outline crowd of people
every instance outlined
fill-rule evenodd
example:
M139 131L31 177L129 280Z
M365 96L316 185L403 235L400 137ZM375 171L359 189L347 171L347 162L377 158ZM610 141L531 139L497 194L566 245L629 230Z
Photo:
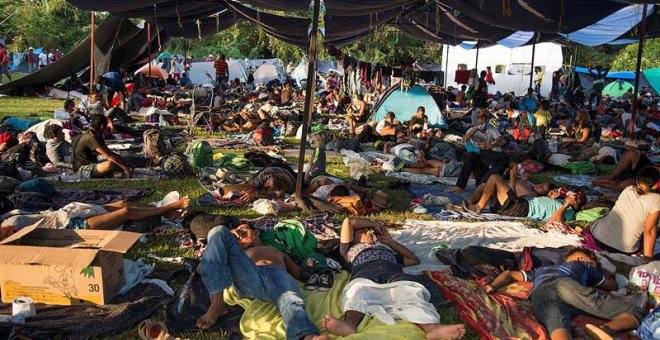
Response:
M660 171L658 167L660 116L657 99L645 88L638 98L615 98L601 95L607 71L597 67L592 72L595 80L588 96L559 70L553 73L553 88L545 97L540 93L544 69L537 68L535 86L519 97L512 93L491 95L487 88L497 83L490 69L477 73L462 88L427 86L450 128L431 125L424 106L406 108L412 112L390 112L380 121L371 120L375 104L385 95L385 87L364 83L358 92L345 88L339 72L330 72L313 99L311 145L314 150L303 186L303 196L316 210L362 215L390 207L385 193L369 187L366 174L350 181L330 175L325 166L327 150L374 151L387 157L382 166L389 173L404 173L410 176L457 177L447 193L473 192L461 204L447 204L445 209L477 215L486 213L565 225L586 208L607 207L609 211L576 232L583 239L584 247L554 250L552 260L531 269L492 261L513 256L470 247L459 250L469 265L490 263L502 273L483 286L488 295L515 281L533 282L531 301L534 316L546 327L552 339L571 339L572 315L587 314L610 320L602 326L587 325L589 335L600 340L637 327L645 315L642 307L605 293L618 288L610 273L604 272L594 251L640 255L648 261L654 258L660 212ZM214 60L214 89L194 88L187 74L191 66L188 58L172 58L167 80L147 79L144 74L129 74L123 67L100 76L86 87L76 74L65 80L60 91L81 93L79 104L69 98L55 114L55 123L4 116L0 133L1 174L21 181L54 173L72 173L82 179L131 178L136 167L159 166L170 160L159 138L152 140L136 114L158 115L169 124L179 124L179 118L192 119L193 115L178 115L189 109L190 100L209 99L205 127L211 132L247 134L254 145L272 146L277 136L295 136L302 120L302 103L305 95L290 78L257 84L229 79L229 66L223 54ZM337 251L352 279L345 291L343 317L325 315L321 326L332 335L347 336L361 331L359 325L370 310L365 305L394 306L414 302L414 311L398 315L418 326L429 339L459 339L467 333L464 324L442 325L436 308L447 302L438 288L427 276L404 274L403 267L420 264L417 255L393 239L386 226L364 217L352 216L342 220ZM331 288L332 280L327 273L310 271L306 262L292 260L294 255L272 247L253 226L242 225L215 225L205 230L206 245L198 270L211 296L211 306L196 322L200 329L210 328L229 310L221 294L231 285L240 296L274 303L279 308L288 339L326 339L308 315L298 280L309 286ZM87 229L113 229L128 222L160 216L173 220L189 218L188 196L159 207L121 201L99 206L83 217L69 217L67 208L21 215L22 223L51 215L52 228ZM287 163L272 159L243 183L223 182L216 188L219 198L247 203L266 198L282 202L295 192L297 175ZM610 166L610 173L592 179L592 187L574 187L549 181L533 183L528 174L566 167L572 163ZM107 140L121 134L143 139L145 155L122 154L109 148ZM363 293L384 283L411 295L382 294L372 302ZM2 194L2 213L10 212L16 203ZM20 223L15 215L2 220L2 227ZM593 200L594 188L611 192ZM4 47L0 45L0 76L3 70ZM462 107L464 117L448 113ZM190 97L191 91L204 95Z

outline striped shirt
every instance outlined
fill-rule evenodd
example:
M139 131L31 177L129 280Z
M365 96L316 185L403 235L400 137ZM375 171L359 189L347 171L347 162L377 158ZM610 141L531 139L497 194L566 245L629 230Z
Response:
M559 278L563 278L563 277L572 279L584 286L600 286L605 280L602 270L598 268L593 264L579 261L567 262L557 265L545 266L533 271L522 271L524 280L528 282L533 282L534 289L540 287L544 284L549 283Z
M216 72L216 76L223 76L228 77L228 64L226 61L218 59L214 63L214 67Z

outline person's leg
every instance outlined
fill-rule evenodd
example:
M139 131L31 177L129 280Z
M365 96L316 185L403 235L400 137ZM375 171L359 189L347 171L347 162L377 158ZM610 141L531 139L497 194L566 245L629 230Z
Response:
M113 162L108 160L106 160L95 165L91 175L92 178L101 178L106 177L112 174L113 172L122 170Z
M549 283L535 289L530 297L531 302L534 315L539 322L546 327L550 336L551 340L568 340L572 339L570 334L572 330L572 318L576 312L574 308L562 301L554 287L554 283Z
M325 316L322 322L323 327L330 333L334 335L342 336L342 337L351 335L357 332L357 328L359 324L363 319L365 315L360 312L351 310L347 310L344 314L344 318L345 319L341 320L329 314Z
M114 202L103 205L104 208L110 212L123 208L129 208L129 212L136 212L139 210L149 210L154 208L154 206L147 204L131 201L122 200ZM162 215L171 220L173 220L181 217L182 214L176 210L170 210Z
M480 183L476 188L472 195L468 198L467 202L470 204L477 204L477 203L480 199L484 191L485 186L486 184L484 183Z
M598 183L606 181L614 181L622 175L627 171L634 169L641 157L640 151L633 149L626 152L621 158L617 164L614 171L608 176L602 177L598 177L594 179L594 183Z
M586 287L571 279L561 279L556 284L557 293L563 301L581 312L611 321L600 328L611 335L636 328L644 317L643 311L623 299L614 296L602 290L592 287Z
M496 197L500 205L504 205L509 196L507 195L511 189L509 186L500 175L491 175L487 181L482 195L476 205L477 211L484 209L487 204L491 198Z
M455 192L460 192L464 191L468 181L471 175L476 169L480 169L482 161L479 154L475 153L468 153L468 154L465 160L456 184L456 185L449 190Z
M108 213L87 218L87 222L89 229L103 230L107 230L115 228L129 221L139 221L154 216L162 215L175 210L188 208L190 199L186 196L163 207L133 208L126 206L122 207Z
M465 325L461 324L454 324L444 325L438 323L434 324L417 324L425 333L425 338L431 340L458 339L462 338L466 332Z
M483 161L489 166L484 166L482 171L478 172L475 172L476 184L479 185L479 184L487 181L493 175L498 175L502 176L509 167L510 159L508 155L502 152L485 151L481 154Z
M442 162L435 160L426 160L428 161L418 162L407 167L403 171L407 172L419 174L423 174L435 176L439 176L439 170L442 166Z
M223 296L223 290L233 284L241 292L249 292L256 289L263 289L263 283L258 268L240 247L236 239L226 227L218 226L210 230L207 238L208 242L199 268L203 283L211 295L211 305L206 313L198 319L196 325L202 329L207 329L214 325L219 317L227 313L227 307L224 303Z

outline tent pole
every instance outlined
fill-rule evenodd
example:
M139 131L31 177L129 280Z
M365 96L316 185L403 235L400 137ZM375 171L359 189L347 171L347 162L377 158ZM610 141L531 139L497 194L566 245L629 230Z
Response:
M477 77L479 74L478 66L479 52L479 42L477 41L476 57L475 62L475 68L477 71Z
M532 47L531 69L530 74L529 84L529 88L532 88L534 72L535 62L535 54L536 42L536 38L535 40ZM538 96L540 96L540 93L537 93Z
M306 90L302 128L301 144L299 149L298 170L296 179L295 196L298 206L306 210L306 206L302 198L302 191L303 181L305 176L304 172L305 152L310 118L313 110L313 97L315 92L316 82L316 69L317 47L318 30L320 7L320 0L313 0L313 12L312 27L309 46L308 59L309 64L307 77Z
M94 56L95 48L95 13L96 12L92 11L90 12L91 18L91 24L90 47L90 80L89 84L90 90L94 84L95 70L95 60Z
M152 72L151 68L152 56L151 37L151 27L150 23L147 23L147 40L149 57L148 58L148 69L149 81L152 81Z
M449 54L449 45L447 44L445 44L446 54L445 65L445 69L444 82L443 86L446 90L447 87L448 75L448 64L449 58L448 60Z
M638 89L640 81L641 63L642 57L643 47L645 36L647 17L647 4L644 4L643 9L643 16L641 25L639 29L639 39L637 55L636 66L634 90L634 99L632 107L632 115L630 127L630 138L634 138L634 132L637 113L638 101Z

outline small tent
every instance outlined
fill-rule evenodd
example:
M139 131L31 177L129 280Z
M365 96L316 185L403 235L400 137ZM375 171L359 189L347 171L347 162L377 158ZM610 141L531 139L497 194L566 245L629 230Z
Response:
M215 82L215 75L214 62L193 62L188 75L189 76L193 84L199 85L200 84L207 84ZM243 65L237 60L229 60L227 61L229 68L229 79L230 81L237 78L242 82L246 82L247 76Z
M146 77L150 77L150 73L152 78L156 78L160 79L165 80L168 78L168 74L165 70L160 67L156 65L145 64L144 66L143 66L134 73L135 75L140 74L141 74Z
M253 74L255 84L256 83L267 83L272 80L276 79L280 79L278 71L276 66L271 64L263 64L258 68L257 68Z
M652 69L646 70L642 72L642 80L646 80L646 82L655 95L660 94L660 68L656 68Z
M416 113L418 106L423 106L431 126L438 128L447 128L448 126L439 106L429 92L421 86L417 85L406 91L402 90L398 84L388 90L374 107L371 119L375 121L379 121L385 118L386 114L391 111L395 113L396 117L399 121L408 121Z
M634 90L634 86L628 82L621 80L617 80L608 84L603 90L603 95L607 95L613 97L621 97L630 90Z

